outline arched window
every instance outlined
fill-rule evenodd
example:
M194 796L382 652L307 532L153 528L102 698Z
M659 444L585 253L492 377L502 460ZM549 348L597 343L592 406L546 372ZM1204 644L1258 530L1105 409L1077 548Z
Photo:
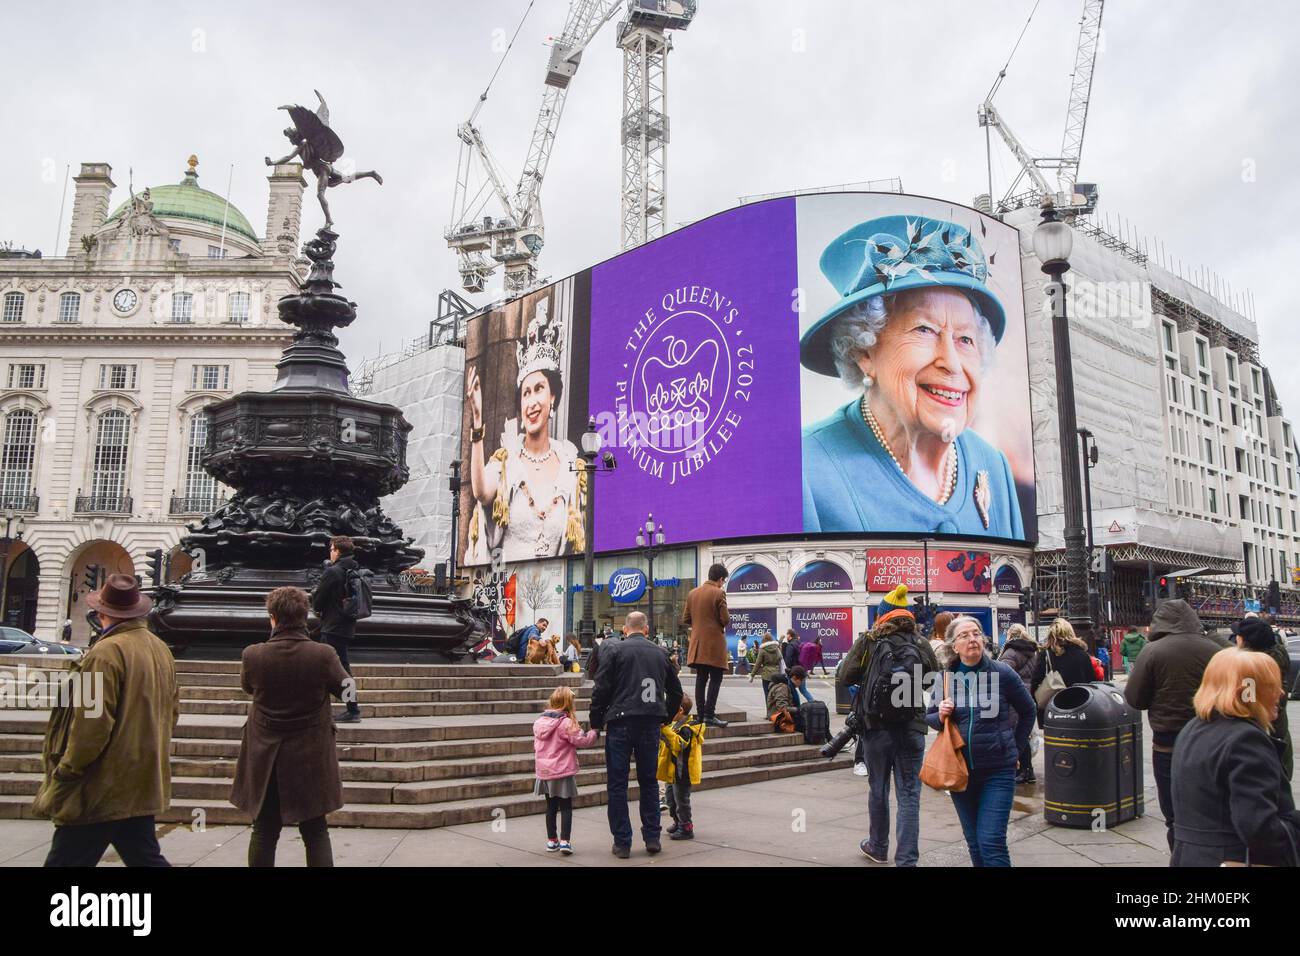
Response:
M192 321L193 309L193 297L191 293L179 292L172 295L172 303L171 322L176 323L187 324Z
M81 299L80 294L75 292L66 292L61 295L58 319L60 323L78 323Z
M36 414L29 410L19 409L11 412L4 418L3 445L0 458L0 507L28 510L27 498L32 494L36 441Z
M130 435L130 423L128 414L124 411L115 409L101 413L97 422L92 489L92 496L96 501L95 510L110 510L114 508L112 502L125 496L126 490Z
M2 319L4 323L22 323L25 301L24 293L17 291L12 291L5 294L3 301L3 314Z
M234 292L229 295L228 302L228 322L236 324L243 324L248 321L250 314L250 295L246 292Z
M201 411L192 416L189 432L186 460L185 491L186 505L183 510L207 512L213 508L216 494L216 480L202 468L202 460L207 441L208 429L207 414Z

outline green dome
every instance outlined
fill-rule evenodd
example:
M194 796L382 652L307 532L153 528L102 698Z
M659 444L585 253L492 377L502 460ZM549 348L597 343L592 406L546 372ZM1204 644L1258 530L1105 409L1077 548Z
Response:
M224 221L228 232L239 234L254 242L258 242L258 238L245 216L233 205L227 206L225 198L198 186L198 175L192 165L179 184L149 187L150 197L153 204L153 214L160 218L188 219L206 224L220 230ZM121 217L129 206L129 200L120 205L108 218L110 222Z

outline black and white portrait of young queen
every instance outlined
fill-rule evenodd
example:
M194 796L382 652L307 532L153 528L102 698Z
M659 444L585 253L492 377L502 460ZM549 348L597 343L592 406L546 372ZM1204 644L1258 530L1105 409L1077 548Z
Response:
M551 558L582 551L586 547L583 522L585 485L577 468L578 449L567 437L571 430L569 385L575 279L570 278L532 293L471 320L466 331L465 405L462 429L464 457L462 468L462 563L469 565ZM586 387L579 392L584 407Z

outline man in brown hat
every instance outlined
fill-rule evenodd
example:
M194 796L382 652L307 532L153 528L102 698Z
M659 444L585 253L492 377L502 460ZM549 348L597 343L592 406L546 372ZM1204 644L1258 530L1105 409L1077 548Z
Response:
M81 700L76 706L56 707L51 716L44 749L45 780L32 805L35 815L53 820L56 829L45 866L95 866L111 843L127 866L167 866L155 834L155 815L169 808L171 791L169 755L172 732L179 716L179 696L173 659L167 646L147 629L146 617L152 606L133 575L112 574L99 592L87 595L86 602L96 613L104 632L80 662Z

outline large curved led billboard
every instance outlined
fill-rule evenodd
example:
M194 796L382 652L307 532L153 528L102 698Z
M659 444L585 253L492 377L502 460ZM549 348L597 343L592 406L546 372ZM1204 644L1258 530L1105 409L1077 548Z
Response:
M670 543L806 533L944 534L1025 541L1036 538L1032 436L1019 241L1017 230L965 206L900 194L834 193L776 199L728 210L476 317L467 325L460 552L467 565L581 553L586 541L579 439L591 416L618 469L596 476L596 549L627 550L651 510Z

